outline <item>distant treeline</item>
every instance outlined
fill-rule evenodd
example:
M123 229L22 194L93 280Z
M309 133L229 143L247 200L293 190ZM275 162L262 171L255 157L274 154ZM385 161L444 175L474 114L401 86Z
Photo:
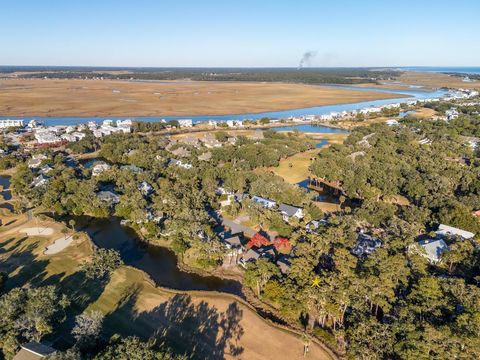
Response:
M374 83L380 80L390 79L400 75L399 71L388 70L380 71L367 68L308 68L298 69L288 68L256 69L226 68L216 69L212 68L194 69L185 68L169 69L152 68L124 69L125 73L113 73L113 69L90 68L52 69L32 69L31 73L20 75L24 78L54 78L58 79L89 78L119 79L126 80L181 80L204 81L238 81L283 82L314 84L322 84L335 83L339 84Z

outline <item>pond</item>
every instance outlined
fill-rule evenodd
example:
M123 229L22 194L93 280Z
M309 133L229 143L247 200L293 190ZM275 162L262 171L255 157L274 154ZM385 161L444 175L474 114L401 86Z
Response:
M12 197L10 189L10 177L8 176L0 176L0 188L4 189L0 192L0 202L2 199L7 201L12 199Z
M180 270L177 265L177 258L174 252L166 248L146 244L140 240L137 234L133 229L121 225L119 218L99 219L83 216L75 218L77 224L80 229L87 232L97 246L104 248L118 250L125 264L127 264L144 271L154 280L157 285L178 290L204 290L224 292L238 295L243 297L241 283L233 280L226 280L213 276L204 276Z
M328 133L326 134L335 133L348 133L348 131L343 129L336 128L318 125L312 124L299 124L301 125L296 125L280 127L271 128L271 130L280 131L278 132L285 131L296 131L312 133Z

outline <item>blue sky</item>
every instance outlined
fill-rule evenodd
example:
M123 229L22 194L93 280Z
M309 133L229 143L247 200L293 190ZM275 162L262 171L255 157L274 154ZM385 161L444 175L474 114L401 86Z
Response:
M362 0L229 0L134 0L77 0L0 0L0 65L78 65L101 66L185 66L199 67L234 66L297 66L302 54L308 50L318 52L311 62L311 66L411 66L415 65L450 66L480 66L480 27L478 23L480 0L415 0L392 1Z

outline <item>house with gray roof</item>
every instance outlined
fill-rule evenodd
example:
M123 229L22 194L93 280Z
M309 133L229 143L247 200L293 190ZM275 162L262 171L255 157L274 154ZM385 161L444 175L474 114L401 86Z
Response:
M284 221L288 222L292 217L295 217L300 220L304 217L303 209L302 208L289 205L285 204L280 204L278 209L282 215L284 220Z
M39 187L44 186L48 183L49 179L49 178L42 174L38 176L31 182L30 186L35 188Z
M110 204L117 204L120 202L120 198L119 195L111 191L99 191L97 194L97 198L102 201L106 202Z
M35 342L32 342L22 345L20 350L15 356L12 360L36 360L44 358L56 352L56 350L49 346L39 343Z
M434 264L440 262L442 254L449 249L447 245L443 239L427 239L418 242L418 245L424 250L419 254L427 258L430 262Z
M252 248L251 248L244 254L240 260L240 264L244 267L246 267L247 263L251 262L255 262L261 257L261 253L259 250Z

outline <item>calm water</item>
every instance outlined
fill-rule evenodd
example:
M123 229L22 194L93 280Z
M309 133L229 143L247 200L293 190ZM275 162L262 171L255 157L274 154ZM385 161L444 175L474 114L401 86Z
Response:
M445 90L438 90L433 92L429 92L412 90L397 90L369 88L363 88L352 86L332 86L363 91L370 91L392 93L409 96L406 98L398 98L361 102L349 104L344 104L302 108L283 111L256 113L248 113L233 115L199 116L175 116L137 117L108 117L113 120L130 118L136 120L154 122L159 121L162 119L168 120L191 119L195 122L206 122L210 120L217 121L255 119L266 117L277 119L292 117L298 117L310 115L323 115L333 112L350 111L375 106L379 106L396 103L401 103L417 99L421 99L439 97L445 96L449 92ZM33 119L45 121L47 125L71 125L93 121L100 122L107 118L105 117L0 117L0 119L14 118L20 118L27 121Z
M119 251L124 262L129 265L133 266L146 272L158 285L179 290L202 290L217 291L231 293L242 296L242 287L239 282L231 280L225 280L212 276L202 276L181 271L177 266L177 259L175 254L168 249L162 247L150 246L140 241L136 233L133 229L126 227L120 225L120 220L116 218L104 219L99 219L84 217L76 218L77 225L81 228L86 224L87 228L81 229L88 233L96 245L103 248L115 249Z
M0 201L3 199L4 200L11 200L12 196L11 197L10 184L10 177L8 176L0 176L0 187L4 188L3 189L0 193L1 196Z
M298 124L300 125L295 125L282 127L278 127L272 128L272 130L279 131L295 131L315 133L348 133L348 131L346 130L335 128L323 126L319 126L310 124Z
M480 74L480 67L441 67L419 66L414 66L412 67L402 67L399 69L406 70L414 71L435 72L442 72L455 73L476 74Z

